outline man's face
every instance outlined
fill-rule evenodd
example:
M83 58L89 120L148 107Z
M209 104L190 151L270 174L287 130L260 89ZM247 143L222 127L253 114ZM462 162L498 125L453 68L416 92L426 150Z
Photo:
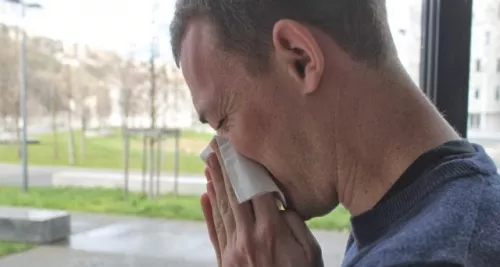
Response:
M193 21L188 28L184 37L180 59L183 74L190 89L195 107L200 116L204 120L220 134L226 137L242 155L260 163L271 173L278 185L284 192L290 207L306 218L326 212L321 205L323 193L321 188L326 185L313 185L312 169L316 167L310 136L307 132L307 120L312 119L304 112L307 102L285 69L278 64L271 63L269 72L261 75L250 75L245 66L245 62L237 56L223 53L218 47L215 35L207 23Z

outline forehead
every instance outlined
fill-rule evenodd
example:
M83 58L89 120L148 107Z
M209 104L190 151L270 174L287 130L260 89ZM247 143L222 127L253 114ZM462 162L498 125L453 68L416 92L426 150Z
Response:
M212 27L207 23L200 20L195 20L188 24L181 45L180 63L184 77L192 95L194 104L197 110L209 108L207 106L212 104L219 93L218 88L222 87L222 80L224 79L221 61L219 56L220 52L217 48L217 41Z

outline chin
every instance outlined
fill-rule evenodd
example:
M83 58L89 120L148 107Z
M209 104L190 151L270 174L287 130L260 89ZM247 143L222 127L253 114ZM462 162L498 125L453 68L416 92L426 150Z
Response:
M291 202L288 208L288 209L294 211L305 221L318 217L320 217L324 216L328 214L338 207L339 203L337 202L336 204L332 205L324 205L324 203L318 205L317 203L315 204L297 205L297 206L292 203Z

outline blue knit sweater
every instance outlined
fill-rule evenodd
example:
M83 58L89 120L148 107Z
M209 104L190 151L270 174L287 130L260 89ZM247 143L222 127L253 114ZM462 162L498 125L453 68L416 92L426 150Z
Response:
M414 266L441 266L500 267L500 178L494 163L481 146L473 144L473 151L457 157L451 157L430 168L402 191L376 206L372 210L351 219L352 233L347 246L343 267L359 266L364 267Z

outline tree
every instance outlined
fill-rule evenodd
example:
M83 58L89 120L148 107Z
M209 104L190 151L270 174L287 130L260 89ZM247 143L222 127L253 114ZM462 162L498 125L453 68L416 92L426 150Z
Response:
M35 38L33 39L28 39L28 62L29 70L28 75L29 105L29 110L30 118L38 120L40 116L50 115L50 126L53 138L53 155L54 159L59 159L58 122L58 113L64 110L63 100L61 95L64 79L61 74L63 71L63 66L53 54L60 49L56 42L45 38Z
M109 88L108 86L101 84L100 84L97 91L96 96L96 112L98 117L99 123L99 128L102 130L106 125L104 118L108 118L111 114L111 100Z
M122 114L122 128L123 130L129 127L128 123L131 117L139 114L143 111L145 106L144 104L146 99L145 94L147 86L148 76L146 64L135 64L132 59L128 59L119 64L119 75L120 97L120 103Z

